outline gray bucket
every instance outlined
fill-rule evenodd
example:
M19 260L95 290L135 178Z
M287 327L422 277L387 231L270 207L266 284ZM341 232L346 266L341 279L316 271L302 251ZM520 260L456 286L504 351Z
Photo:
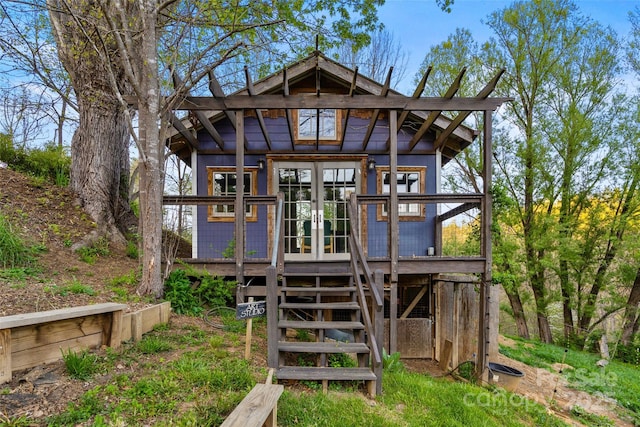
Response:
M492 382L505 389L512 392L516 390L518 385L524 374L523 372L515 368L505 365L497 363L489 362L489 369Z

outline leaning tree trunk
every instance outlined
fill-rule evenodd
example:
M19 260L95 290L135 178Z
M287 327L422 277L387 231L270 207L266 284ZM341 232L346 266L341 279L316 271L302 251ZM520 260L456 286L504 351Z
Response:
M525 339L530 339L530 336L523 306L519 293L517 289L512 289L507 287L503 287L507 295L513 312L513 316L516 324L518 336Z
M623 345L628 345L632 342L633 336L637 330L638 326L638 314L640 303L640 267L637 271L630 295L629 295L624 315L624 321L620 340Z
M123 232L136 222L129 205L129 136L125 114L110 85L108 67L117 69L117 63L106 64L98 50L103 45L86 37L87 32L80 29L74 16L90 17L99 16L91 2L47 0L50 17L60 59L69 75L78 101L80 122L72 140L71 151L71 186L77 195L81 205L97 224L97 229L84 241L85 245L98 237L107 236L110 240L124 242ZM124 77L117 80L123 83ZM102 38L101 43L109 41Z

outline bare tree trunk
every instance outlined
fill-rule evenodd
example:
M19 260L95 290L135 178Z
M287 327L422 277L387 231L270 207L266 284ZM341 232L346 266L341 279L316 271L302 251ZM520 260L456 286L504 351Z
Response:
M163 287L161 267L162 231L162 208L164 151L160 136L158 121L160 114L159 79L157 57L156 12L154 0L144 0L140 9L141 27L140 37L142 58L138 64L140 68L140 78L137 83L143 98L139 100L139 144L142 149L140 155L140 221L144 226L142 238L143 255L142 262L142 279L138 289L139 293L153 295L158 298L163 295Z
M631 292L629 296L625 310L623 328L622 326L621 343L624 345L629 345L632 341L634 335L638 328L638 321L639 317L638 314L640 303L640 268L638 268Z
M124 242L123 232L136 222L128 202L129 164L129 139L127 120L108 80L108 68L78 25L74 17L96 14L89 2L63 2L48 0L51 21L60 59L70 76L78 101L80 123L72 139L71 187L76 193L82 206L96 223L98 227L83 244L90 244L92 240L107 235L112 241Z

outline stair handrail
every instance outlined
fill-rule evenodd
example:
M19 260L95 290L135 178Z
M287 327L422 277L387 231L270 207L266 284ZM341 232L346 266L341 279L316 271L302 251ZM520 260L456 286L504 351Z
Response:
M359 231L357 217L357 195L352 193L348 209L348 213L350 220L351 227L350 230L350 246L352 255L351 258L352 263L355 261L360 264L362 270L369 284L375 283L375 277L369 266L363 249L360 243L361 241L359 234ZM375 286L370 286L370 290L377 308L383 307L383 299ZM354 250L356 256L354 258ZM352 237L354 241L351 241Z
M351 265L353 276L356 284L358 299L360 304L363 319L372 352L374 363L376 366L382 363L382 356L379 349L372 319L368 307L364 291L364 287L358 267L359 264L364 274L364 275L374 302L374 313L383 309L383 301L375 284L375 277L372 273L365 258L363 249L360 243L357 226L352 226L349 238L349 242L351 254ZM351 224L357 224L357 207L356 195L351 195L351 203L348 204L348 212Z

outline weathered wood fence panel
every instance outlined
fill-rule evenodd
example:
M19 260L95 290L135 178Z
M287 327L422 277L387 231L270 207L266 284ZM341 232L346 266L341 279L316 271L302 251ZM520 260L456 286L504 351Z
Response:
M475 288L475 284L468 278L452 278L454 277L435 281L435 289L438 307L437 318L441 320L436 324L436 360L440 361L441 366L455 368L464 361L473 360L473 355L477 352L479 295ZM447 341L451 343L451 352L445 356L451 360L441 360L445 355L444 348Z

